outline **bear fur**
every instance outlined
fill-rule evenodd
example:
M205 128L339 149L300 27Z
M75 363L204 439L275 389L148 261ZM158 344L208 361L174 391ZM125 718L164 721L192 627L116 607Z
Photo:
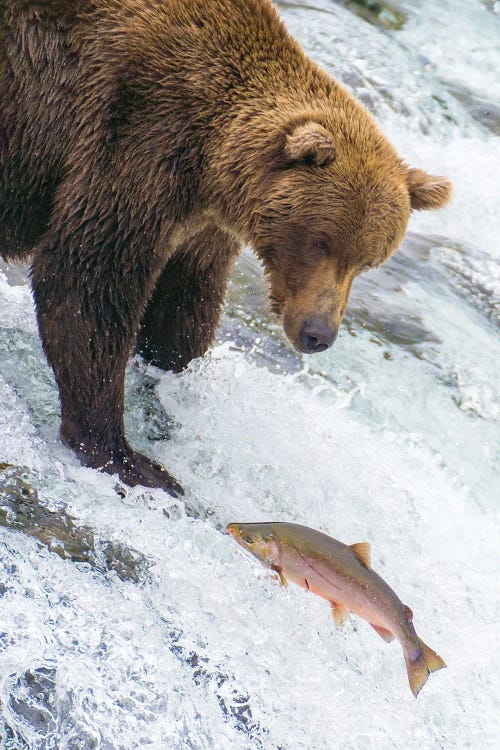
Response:
M363 106L312 61L289 34L269 0L0 0L0 254L10 261L32 255L32 283L41 338L61 394L61 438L89 465L119 475L128 485L161 486L175 494L183 489L164 469L128 446L123 423L125 367L134 344L148 361L177 371L205 352L212 340L232 263L243 244L250 245L262 261L269 280L271 304L293 345L304 351L319 351L333 342L355 275L388 259L404 236L411 209L439 208L450 198L449 181L407 168Z

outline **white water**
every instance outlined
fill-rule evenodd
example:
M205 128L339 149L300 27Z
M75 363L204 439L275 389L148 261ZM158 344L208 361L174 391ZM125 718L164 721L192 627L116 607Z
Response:
M384 31L329 0L281 3L288 24L315 58L365 98L408 162L451 177L456 198L446 211L413 217L409 238L390 263L358 280L342 334L332 351L311 359L295 356L269 315L258 270L250 254L243 257L234 278L218 347L178 377L133 362L129 370L127 420L131 442L163 461L186 488L185 502L175 501L160 491L132 490L123 499L114 492L115 480L84 468L58 441L58 395L41 350L28 286L0 275L0 460L25 467L43 503L93 528L99 539L122 541L150 558L150 571L139 585L61 558L21 532L0 527L0 747L10 750L254 749L287 750L493 749L499 738L500 649L498 476L495 463L498 444L498 295L500 288L497 242L498 141L478 119L478 101L498 101L498 81L494 76L499 22L493 3L468 0L397 3L409 16L401 31ZM222 531L227 521L290 520L321 529L346 542L371 541L373 564L414 612L417 633L444 657L449 668L431 676L416 702L409 690L400 646L385 644L364 621L354 618L336 632L326 603L293 587L283 591L267 573L251 563ZM465 107L451 92L456 84L471 92Z

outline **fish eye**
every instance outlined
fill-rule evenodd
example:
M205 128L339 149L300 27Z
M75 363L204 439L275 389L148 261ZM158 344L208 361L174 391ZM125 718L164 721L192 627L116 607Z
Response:
M240 534L241 539L246 543L252 543L253 539L253 535L246 531L241 531Z

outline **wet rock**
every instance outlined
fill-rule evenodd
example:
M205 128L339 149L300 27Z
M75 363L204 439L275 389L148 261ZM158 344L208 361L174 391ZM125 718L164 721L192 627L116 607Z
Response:
M99 547L102 551L102 555L105 563L104 568L108 571L114 571L122 581L129 581L138 583L144 580L148 571L152 564L142 553L119 542L108 541L96 544L97 553L97 557L102 557L99 553Z
M136 358L127 372L125 421L132 429L130 431L134 433L134 441L140 448L145 449L148 443L166 440L170 439L178 424L165 411L157 395L156 390L158 379L146 374L140 358Z
M98 736L87 727L82 725L75 717L72 693L68 692L63 698L57 694L56 687L57 669L52 666L43 666L28 670L16 677L10 688L9 707L16 720L16 729L24 736L37 738L37 747L58 748L63 740L66 750L97 750L100 745ZM20 750L29 747L23 743L15 744L14 734L11 729L12 744L5 747Z
M386 30L398 30L403 27L407 19L406 14L399 8L395 2L387 2L384 0L334 0L338 5L342 5L362 19L373 25ZM316 7L314 2L308 3L291 0L277 0L278 7L289 8L298 8L306 10L312 9L327 13L329 12L325 6Z
M415 347L428 342L439 343L438 337L424 325L421 316L415 313L414 306L410 305L402 292L408 280L422 279L428 271L426 265L432 243L426 243L410 233L401 249L380 269L360 276L353 286L344 323L351 334L355 336L361 327L373 334L373 341L381 345L390 344L397 345L415 353Z
M387 30L398 30L402 28L407 20L407 16L398 8L395 3L390 3L383 0L336 0L367 22Z
M4 750L30 750L29 746L19 735L16 731L14 731L8 723L0 719L0 747ZM1 709L1 701L0 703L0 711Z
M500 135L500 107L496 104L485 99L464 86L454 82L447 84L443 82L447 86L448 90L462 105L472 116L476 120L491 131L496 135Z
M119 542L97 539L91 527L77 525L74 520L65 510L51 511L40 502L37 491L29 482L26 474L18 467L0 464L0 526L20 531L37 539L51 551L63 558L76 562L88 563L94 570L105 573L114 571L122 581L131 581L137 583L144 579L152 563L142 553Z
M11 690L10 697L10 708L16 715L20 723L28 726L40 736L45 736L55 730L57 725L55 685L56 671L53 667L41 667L36 669L30 670L19 676Z
M7 750L27 750L29 746L24 743L23 736L35 736L48 747L55 748L64 737L65 747L72 750L94 750L99 747L112 749L93 733L89 727L82 725L75 719L72 692L60 696L56 691L57 669L49 664L29 669L13 678L8 691L9 710L15 718L16 731L6 724L0 730L0 740L5 739L0 748ZM171 619L162 616L166 634L166 645L181 663L189 669L195 686L214 693L220 710L226 721L232 724L238 732L245 736L256 750L264 750L268 745L266 740L270 732L253 717L251 705L251 696L243 689L239 687L233 675L219 665L211 663L209 657L183 645L184 633ZM187 743L185 747L195 747Z
M161 617L166 626L167 638L170 649L177 659L190 668L194 685L199 687L208 688L215 694L219 707L225 719L231 722L237 730L252 741L252 746L259 750L263 750L268 746L265 741L269 733L267 729L260 724L254 719L251 706L251 696L237 685L234 676L210 663L209 658L193 650L187 649L183 644L183 631L167 618Z
M422 275L427 277L428 283L442 283L450 293L458 296L496 326L500 326L500 300L496 283L497 265L494 259L471 246L444 237L411 233L408 237L408 251L424 262L419 264Z

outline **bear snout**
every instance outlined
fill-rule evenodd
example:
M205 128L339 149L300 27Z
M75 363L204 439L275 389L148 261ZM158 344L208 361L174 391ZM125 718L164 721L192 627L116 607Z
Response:
M303 321L299 331L300 351L309 354L318 353L326 350L333 344L337 337L338 333L338 328L331 328L321 316L311 316Z

